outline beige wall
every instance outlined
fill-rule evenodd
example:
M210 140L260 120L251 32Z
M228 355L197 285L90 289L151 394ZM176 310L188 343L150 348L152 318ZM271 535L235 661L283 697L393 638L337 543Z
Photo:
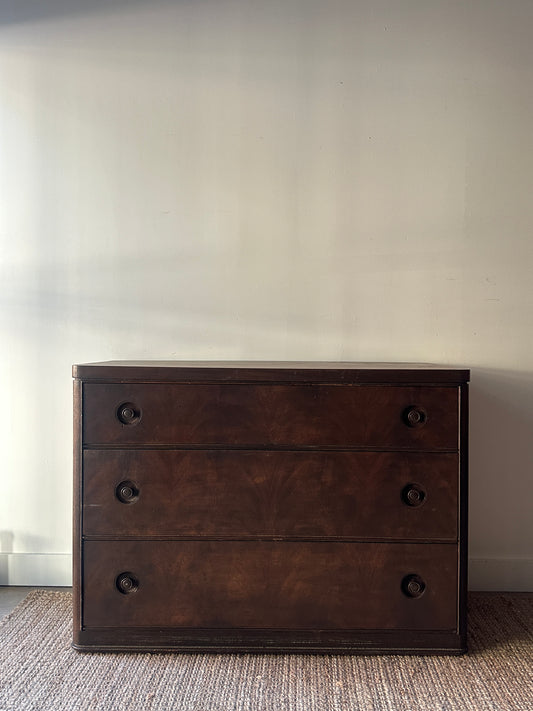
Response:
M471 586L533 590L532 446L533 408L532 270L533 266L533 5L530 1L342 0L177 0L173 2L43 0L39 3L1 3L0 17L0 582L60 583L69 581L71 472L71 363L116 358L417 360L471 366Z

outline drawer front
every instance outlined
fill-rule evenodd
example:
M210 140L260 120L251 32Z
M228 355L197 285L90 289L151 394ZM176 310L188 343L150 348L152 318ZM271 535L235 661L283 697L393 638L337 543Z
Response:
M458 448L458 390L454 387L417 387L298 385L202 384L152 384L84 384L83 440L85 445L124 444L144 444L243 447L360 447L453 450Z
M456 628L457 592L457 547L450 544L396 544L212 541L111 542L107 541L89 541L84 544L84 591L83 624L86 628L127 627L321 629L375 629L452 630Z
M88 450L84 452L83 529L85 536L262 537L316 538L321 537L371 539L390 538L420 540L428 539L453 541L457 540L457 508L458 456L454 454L351 452L324 452L156 450Z

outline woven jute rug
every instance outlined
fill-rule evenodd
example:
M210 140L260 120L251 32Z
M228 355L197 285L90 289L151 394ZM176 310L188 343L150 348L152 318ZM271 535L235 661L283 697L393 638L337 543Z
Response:
M67 592L34 591L0 623L0 711L53 710L113 711L190 710L310 711L316 709L358 711L533 711L533 595L471 595L469 605L470 653L462 657L347 656L170 654L81 654L71 649L71 594Z

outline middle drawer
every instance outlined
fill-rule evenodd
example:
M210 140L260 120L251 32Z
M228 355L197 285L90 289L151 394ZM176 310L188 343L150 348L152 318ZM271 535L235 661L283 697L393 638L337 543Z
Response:
M319 538L432 540L451 542L457 539L458 458L457 454L417 453L193 450L86 450L83 455L84 482L83 501L83 531L85 536L228 538Z

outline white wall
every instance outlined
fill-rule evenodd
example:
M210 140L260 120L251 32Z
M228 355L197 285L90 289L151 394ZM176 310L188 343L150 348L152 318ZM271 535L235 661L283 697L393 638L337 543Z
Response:
M471 366L471 586L484 588L533 589L532 451L533 407L532 273L533 269L533 41L533 4L528 0L328 0L178 0L174 2L42 0L32 3L5 2L0 12L0 583L67 584L70 578L71 514L71 363L115 358L419 360Z

